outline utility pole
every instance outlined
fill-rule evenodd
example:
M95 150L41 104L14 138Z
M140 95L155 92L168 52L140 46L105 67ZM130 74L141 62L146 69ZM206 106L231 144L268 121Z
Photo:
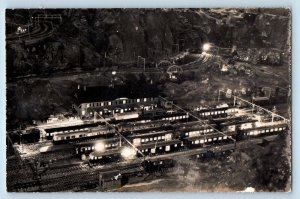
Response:
M236 97L234 95L234 108L236 104Z
M102 173L99 172L98 177L99 175L99 188L102 189L103 187L103 177Z
M218 93L218 103L220 100L220 96L221 90L219 90Z
M143 61L143 68L145 73L145 58L140 56L138 56L138 68L139 66L139 60L142 59Z

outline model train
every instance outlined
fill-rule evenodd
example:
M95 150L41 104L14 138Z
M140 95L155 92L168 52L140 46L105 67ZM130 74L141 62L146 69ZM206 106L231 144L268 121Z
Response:
M171 136L171 139L167 140L162 140L154 142L153 138L151 142L149 137L148 143L144 138L144 142L138 142L138 144L135 143L138 150L133 150L133 158L142 157L141 153L145 156L154 156L163 154L168 153L173 153L177 151L184 150L188 150L192 149L201 148L213 145L218 145L222 146L224 145L233 144L234 140L239 141L251 138L277 134L286 132L288 129L288 125L284 123L279 123L279 124L260 126L262 127L257 127L242 129L238 129L234 131L219 132L217 131L209 131L203 134L195 136L185 136L175 139ZM122 155L122 151L124 147L121 147L110 150L106 150L103 152L95 152L91 153L89 157L89 161L94 164L97 163L105 164L114 161L120 161L123 159ZM132 136L137 138L138 136ZM141 137L144 135L142 133ZM148 135L151 137L151 134ZM202 156L204 157L203 153Z

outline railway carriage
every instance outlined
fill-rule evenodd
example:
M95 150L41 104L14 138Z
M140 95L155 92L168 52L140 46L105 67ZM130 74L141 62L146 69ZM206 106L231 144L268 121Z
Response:
M209 133L213 133L215 130L214 131L215 125L204 125L197 127L183 128L176 130L179 131L180 137L182 139L188 137L193 137L203 135Z
M89 154L89 163L92 164L105 164L113 162L117 162L121 160L122 159L121 155L121 151L118 149L110 149L112 150L107 150L103 152L97 152L95 151Z
M288 128L288 125L285 123L280 123L282 124L264 126L259 127L255 127L247 129L240 130L238 131L239 137L240 139L244 139L254 137L260 137L269 135L280 134L287 132Z
M235 137L235 133L226 133L226 134L215 132L217 133L212 133L207 135L203 135L192 137L187 137L183 139L184 146L189 149L203 147L209 145L221 143L225 143L233 141L231 139L234 135Z
M166 141L154 143L144 144L137 147L144 155L158 155L162 154L175 152L181 150L183 146L181 140L168 140L170 141ZM136 155L139 157L142 155L138 154Z
M135 133L134 135L128 136L128 139L136 146L137 146L148 143L158 142L171 140L173 137L173 132L172 130L170 131L157 131L159 132L152 131L152 132L150 131L146 133L138 134L140 133Z
M63 131L57 132L53 134L53 143L56 144L70 143L74 143L82 141L90 140L98 138L104 138L113 137L115 133L115 129L104 126L98 126L100 127L89 128L85 128L70 130Z
M201 118L212 118L227 117L229 113L228 110L230 108L226 107L222 107L222 108L204 109L203 109L199 111L196 112L198 112L198 116Z
M112 149L116 149L120 147L121 143L121 142L120 138L108 138L110 139L105 139L97 140L86 142L78 143L73 145L75 152L76 156L87 155L95 151L108 151Z
M156 160L145 160L142 165L147 173L163 172L164 171L174 167L176 163L176 161L172 159L160 159Z
M206 150L194 156L195 158L200 160L203 161L210 160L212 158L218 158L220 159L228 157L231 153L235 151L235 144L233 143L229 143L231 144L226 144L212 150Z
M241 120L235 120L221 123L219 126L221 131L230 132L236 132L241 129L246 129L251 128L256 124L254 123L258 121L250 118L245 118Z

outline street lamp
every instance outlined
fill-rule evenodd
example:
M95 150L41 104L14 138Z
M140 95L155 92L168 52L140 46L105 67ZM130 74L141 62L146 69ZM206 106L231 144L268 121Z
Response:
M98 152L103 152L105 149L105 144L103 142L99 142L95 144L95 151Z
M136 151L132 148L128 147L124 147L121 152L121 156L125 159L133 159L136 154Z
M20 133L20 137L19 135L20 141L21 153L23 153L23 149L22 140L22 135L24 134Z
M207 43L206 43L202 46L202 50L205 52L210 50L211 46L211 44Z

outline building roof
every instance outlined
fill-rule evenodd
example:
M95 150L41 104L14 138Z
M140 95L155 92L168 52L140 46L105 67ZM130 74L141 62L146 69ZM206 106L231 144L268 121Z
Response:
M205 139L214 138L222 136L222 137L225 136L221 133L215 132L213 133L202 135L190 137L183 138L186 140L191 141L201 139Z
M128 136L128 137L132 139L136 138L140 138L145 137L157 135L162 135L170 133L173 133L173 131L154 131L152 132L151 132L139 134L132 135Z
M104 126L103 123L91 123L89 124L84 124L72 126L68 126L62 127L51 128L45 129L46 133L60 132L63 131L78 130L86 128L92 128Z
M120 140L120 138L114 137L112 138L100 139L89 141L77 143L73 144L73 146L92 146L99 142L102 142L106 144L106 143L110 143L119 142Z
M107 101L111 101L120 98L131 98L129 99L144 98L157 97L159 96L159 92L158 88L154 85L147 84L143 84L138 86L130 85L117 85L113 87L102 86L88 87L82 87L76 90L74 95L77 100L79 104L84 103L92 102Z

